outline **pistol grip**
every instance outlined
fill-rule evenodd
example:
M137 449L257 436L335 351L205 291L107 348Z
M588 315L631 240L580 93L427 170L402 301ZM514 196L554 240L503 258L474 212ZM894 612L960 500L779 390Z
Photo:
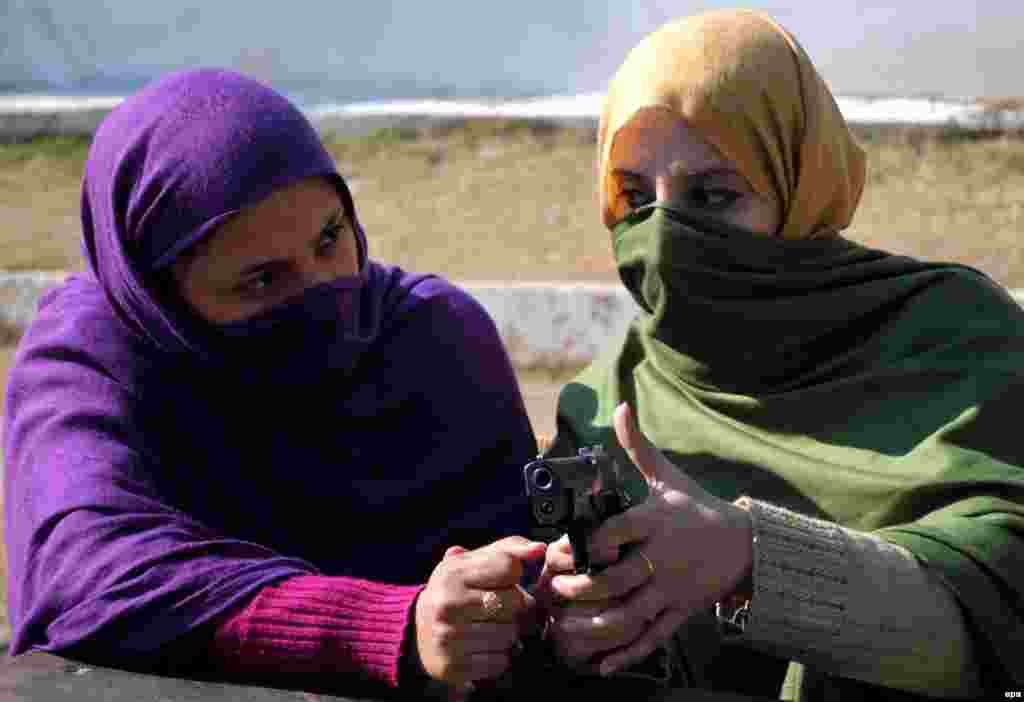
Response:
M587 540L588 530L584 524L579 521L574 521L569 525L568 534L573 556L575 569L576 574L590 574L592 571L592 565L590 561Z

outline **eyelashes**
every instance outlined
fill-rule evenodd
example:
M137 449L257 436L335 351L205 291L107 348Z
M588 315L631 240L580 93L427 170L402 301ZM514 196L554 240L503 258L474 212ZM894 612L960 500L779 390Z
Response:
M620 193L620 197L629 209L636 209L651 203L655 200L653 194L637 189L625 189Z
M287 264L280 262L272 262L264 268L257 271L237 285L235 291L243 297L258 299L276 294L280 288L289 288L289 270ZM339 212L322 228L315 244L315 255L321 259L329 259L334 256L343 234L351 229L350 222L346 216Z
M717 213L729 210L744 194L730 188L701 186L697 185L671 198L672 201L687 208L712 213ZM622 205L626 212L653 203L656 199L655 194L649 190L634 188L624 188L620 191L619 198Z
M730 189L724 188L698 188L691 191L691 199L694 204L711 211L721 211L729 209L742 195L742 194Z
M329 254L334 247L338 244L341 234L345 227L341 222L334 222L324 228L321 232L320 237L316 249L317 255L321 256Z

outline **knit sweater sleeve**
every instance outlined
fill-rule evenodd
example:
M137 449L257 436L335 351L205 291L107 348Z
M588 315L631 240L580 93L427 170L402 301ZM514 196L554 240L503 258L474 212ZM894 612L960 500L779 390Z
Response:
M251 600L223 616L217 624L209 649L211 661L218 669L235 674L313 674L350 673L397 688L399 684L399 665L414 603L422 586L399 586L346 577L305 575L292 577L261 589Z
M980 689L969 636L954 594L906 550L868 533L856 531L744 497L743 501L753 516L754 536L753 591L749 621L743 638L749 645L825 672L874 684L941 697L973 697Z

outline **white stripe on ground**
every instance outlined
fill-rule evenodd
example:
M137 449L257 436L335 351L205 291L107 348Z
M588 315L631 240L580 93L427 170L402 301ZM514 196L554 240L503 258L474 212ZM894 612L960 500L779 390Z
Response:
M397 127L419 128L456 121L479 118L523 119L572 126L595 127L601 107L603 93L558 95L522 100L398 100L361 103L311 105L305 112L320 131L348 135L363 134L380 128ZM865 126L954 126L969 130L1018 128L1024 125L1024 111L1017 109L993 109L980 101L969 99L902 97L882 97L874 98L838 95L836 100L849 124ZM22 139L37 135L70 135L91 134L106 114L124 98L114 96L91 97L26 94L22 95L0 95L0 139Z
M462 282L462 286L481 303L493 319L516 366L522 368L545 368L556 369L588 363L614 340L622 335L639 308L623 286L594 284ZM65 274L57 272L0 272L0 328L24 329L34 314L38 300L44 291L62 280ZM1024 305L1024 289L1010 291Z

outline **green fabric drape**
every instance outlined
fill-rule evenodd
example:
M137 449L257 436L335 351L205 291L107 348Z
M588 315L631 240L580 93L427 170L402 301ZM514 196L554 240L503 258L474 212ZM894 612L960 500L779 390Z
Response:
M989 683L1000 690L1019 689L1024 680L1024 441L1017 419L1024 410L1024 312L1004 291L976 270L953 264L932 264L868 249L841 238L788 241L755 237L657 205L640 209L614 229L614 246L621 276L642 310L621 342L564 388L559 396L557 451L601 442L628 464L611 427L612 410L623 400L634 406L641 430L679 467L716 495L729 501L743 494L877 535L903 546L946 581L962 606ZM803 692L825 689L804 674ZM646 490L638 473L634 485L639 498Z

